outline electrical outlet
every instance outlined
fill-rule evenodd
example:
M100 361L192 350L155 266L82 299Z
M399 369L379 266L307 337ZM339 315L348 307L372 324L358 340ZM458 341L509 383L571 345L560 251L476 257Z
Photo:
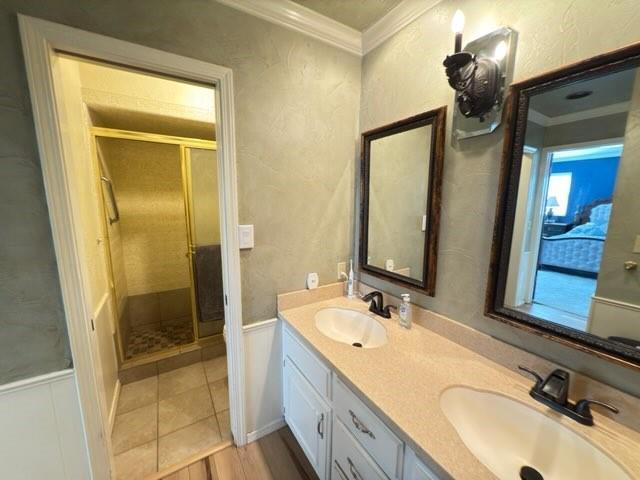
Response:
M338 280L342 280L341 275L343 273L348 274L346 270L346 262L339 262L337 265L337 276Z

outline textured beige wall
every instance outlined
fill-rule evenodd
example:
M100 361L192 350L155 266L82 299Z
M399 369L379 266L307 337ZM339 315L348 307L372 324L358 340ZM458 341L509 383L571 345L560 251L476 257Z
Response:
M257 248L242 253L243 301L244 323L275 317L275 293L303 288L305 272L318 271L324 284L335 280L336 262L347 259L351 252L355 147L356 143L361 70L359 58L295 32L277 26L208 0L107 0L86 0L81 2L26 0L0 0L0 57L3 67L0 77L0 217L3 233L0 237L0 350L10 361L0 361L0 383L66 367L70 359L57 274L18 31L16 12L22 13L232 68L234 73L240 223L255 223ZM37 352L27 358L22 352Z
M369 238L368 249L369 263L383 269L387 259L394 259L394 270L407 269L412 278L422 279L424 254L424 242L425 234L422 230L422 218L426 211L430 153L431 126L423 126L394 135L374 140L370 148L370 175Z
M623 268L624 262L630 260L640 262L640 254L632 253L636 237L640 232L640 216L637 209L640 204L640 191L638 187L640 176L640 69L636 76L626 128L623 154L620 161L613 201L613 205L598 280L596 295L640 306L640 273L637 269L628 271ZM638 334L640 338L640 325L638 325Z
M175 145L107 138L98 138L110 173L120 214L120 228L123 260L128 296L133 296L190 287L190 275L187 257L188 246L180 153L179 147Z
M515 81L640 40L640 10L635 0L623 0L612 2L557 0L468 0L464 1L444 0L365 57L363 67L361 120L360 127L363 131L445 104L453 111L453 93L446 81L442 61L454 45L449 23L456 9L463 8L467 21L464 38L469 41L501 25L509 25L519 32L515 71ZM456 150L450 145L451 115L448 119L447 142L445 153L442 209L436 297L431 299L414 293L411 298L422 305L510 343L577 369L626 390L640 394L640 377L629 370L504 325L483 315L503 134L502 127L492 134L464 141ZM396 294L402 289L364 274L362 280Z

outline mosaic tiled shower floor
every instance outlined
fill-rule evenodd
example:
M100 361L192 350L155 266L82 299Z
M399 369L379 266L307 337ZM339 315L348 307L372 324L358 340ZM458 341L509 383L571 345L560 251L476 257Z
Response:
M130 331L128 343L125 356L127 360L138 355L152 353L176 346L188 344L194 342L193 327L191 323L184 324L148 327L140 327L134 328Z

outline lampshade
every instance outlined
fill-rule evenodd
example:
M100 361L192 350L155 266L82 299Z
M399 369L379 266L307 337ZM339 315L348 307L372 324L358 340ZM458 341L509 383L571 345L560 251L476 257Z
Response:
M546 205L548 207L556 207L560 205L556 197L554 196L552 196L547 198Z

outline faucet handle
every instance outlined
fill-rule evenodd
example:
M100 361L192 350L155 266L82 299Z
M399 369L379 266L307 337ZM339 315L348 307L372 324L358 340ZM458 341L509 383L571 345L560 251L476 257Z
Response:
M589 399L582 399L577 402L574 409L577 414L582 415L586 417L591 417L590 404L601 406L609 410L615 414L619 414L619 409L612 405L601 401Z
M544 381L544 380L540 374L529 368L521 365L519 365L518 368L520 370L527 373L532 376L536 379L536 386L541 385Z

